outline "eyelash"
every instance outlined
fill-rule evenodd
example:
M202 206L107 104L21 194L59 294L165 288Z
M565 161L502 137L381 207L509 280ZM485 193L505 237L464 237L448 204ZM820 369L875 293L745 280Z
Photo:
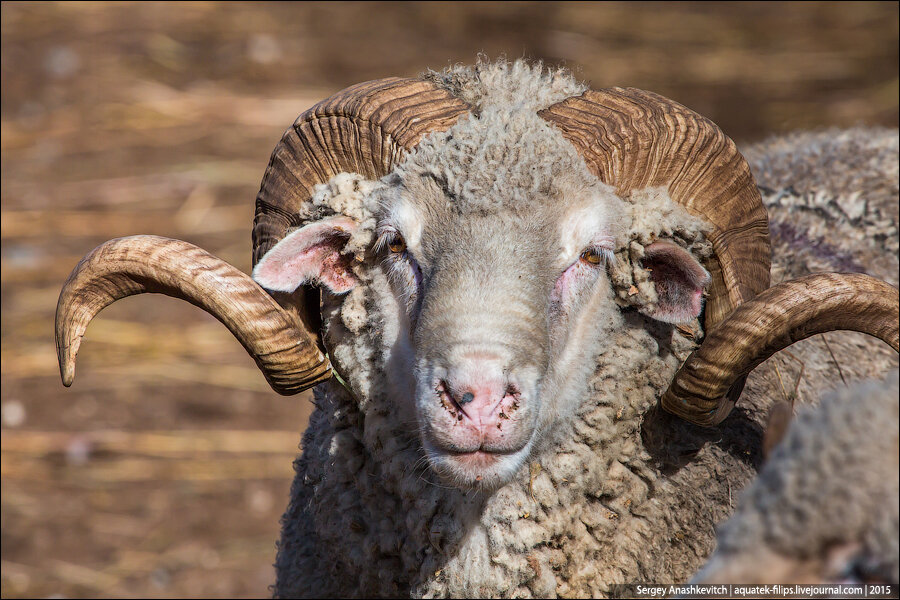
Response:
M377 230L378 236L374 248L377 253L385 252L383 262L389 277L399 289L401 299L409 308L417 295L419 283L421 277L418 266L412 258L401 235L394 229L390 227L384 227ZM403 245L403 249L396 251L391 247L392 242L398 238Z
M375 251L379 253L385 250L389 250L389 253L395 255L406 255L406 244L399 232L391 227L384 227L377 230L378 237L374 246ZM402 244L402 249L396 250L391 247L398 238Z
M614 253L612 249L604 246L593 245L584 249L579 256L579 260L592 266L597 267L610 265L614 265L616 261ZM597 263L590 260L589 256L597 256L598 258Z

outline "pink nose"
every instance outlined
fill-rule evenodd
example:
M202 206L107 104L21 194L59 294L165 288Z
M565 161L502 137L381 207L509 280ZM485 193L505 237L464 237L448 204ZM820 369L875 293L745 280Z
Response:
M498 421L507 415L503 414L504 407L504 399L509 400L519 392L518 388L509 382L499 361L480 356L467 356L452 369L447 379L440 382L439 390L451 399L457 412L457 419L483 430L489 427L496 427Z
M442 382L446 391L458 407L462 416L476 425L486 426L489 421L495 421L496 410L505 394L505 386L501 383L490 385L463 385L454 387L446 382Z

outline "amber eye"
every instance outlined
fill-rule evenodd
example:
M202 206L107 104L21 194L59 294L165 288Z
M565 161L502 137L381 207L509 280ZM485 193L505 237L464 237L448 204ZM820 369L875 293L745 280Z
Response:
M402 237L399 234L395 233L391 238L388 243L389 250L393 253L400 253L406 249L406 244Z
M583 251L580 257L585 262L595 265L600 264L602 260L602 256L598 250L594 249L588 249Z

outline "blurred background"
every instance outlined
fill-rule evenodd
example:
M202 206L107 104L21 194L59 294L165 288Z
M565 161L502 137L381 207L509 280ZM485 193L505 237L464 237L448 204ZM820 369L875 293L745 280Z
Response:
M569 67L594 87L635 86L664 94L713 119L741 145L785 131L860 124L898 124L898 3L562 3L540 2L381 3L2 3L2 523L2 597L257 597L269 595L280 515L286 505L292 461L311 406L307 395L285 398L272 392L244 350L217 321L186 303L155 295L125 299L106 310L89 328L79 356L77 379L71 390L60 385L52 336L55 305L61 284L81 256L108 238L143 233L187 239L248 272L253 201L272 148L295 117L315 102L352 83L387 76L413 76L425 69L475 61L476 55L538 58Z

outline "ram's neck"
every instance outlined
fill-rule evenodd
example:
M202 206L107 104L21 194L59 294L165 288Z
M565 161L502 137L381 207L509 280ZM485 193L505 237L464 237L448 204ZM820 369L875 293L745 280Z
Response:
M360 401L334 380L316 389L317 408L306 436L285 527L277 568L304 574L295 583L326 593L345 595L413 595L442 596L525 595L608 595L611 584L633 581L675 581L687 578L713 548L713 524L731 512L730 496L752 476L755 457L749 453L760 429L740 413L720 430L705 431L656 412L653 406L692 342L669 325L653 325L635 312L625 314L626 327L607 344L589 384L590 392L569 424L507 485L491 495L450 489L433 475L425 463L414 424L400 420L389 408L401 400L378 394Z

